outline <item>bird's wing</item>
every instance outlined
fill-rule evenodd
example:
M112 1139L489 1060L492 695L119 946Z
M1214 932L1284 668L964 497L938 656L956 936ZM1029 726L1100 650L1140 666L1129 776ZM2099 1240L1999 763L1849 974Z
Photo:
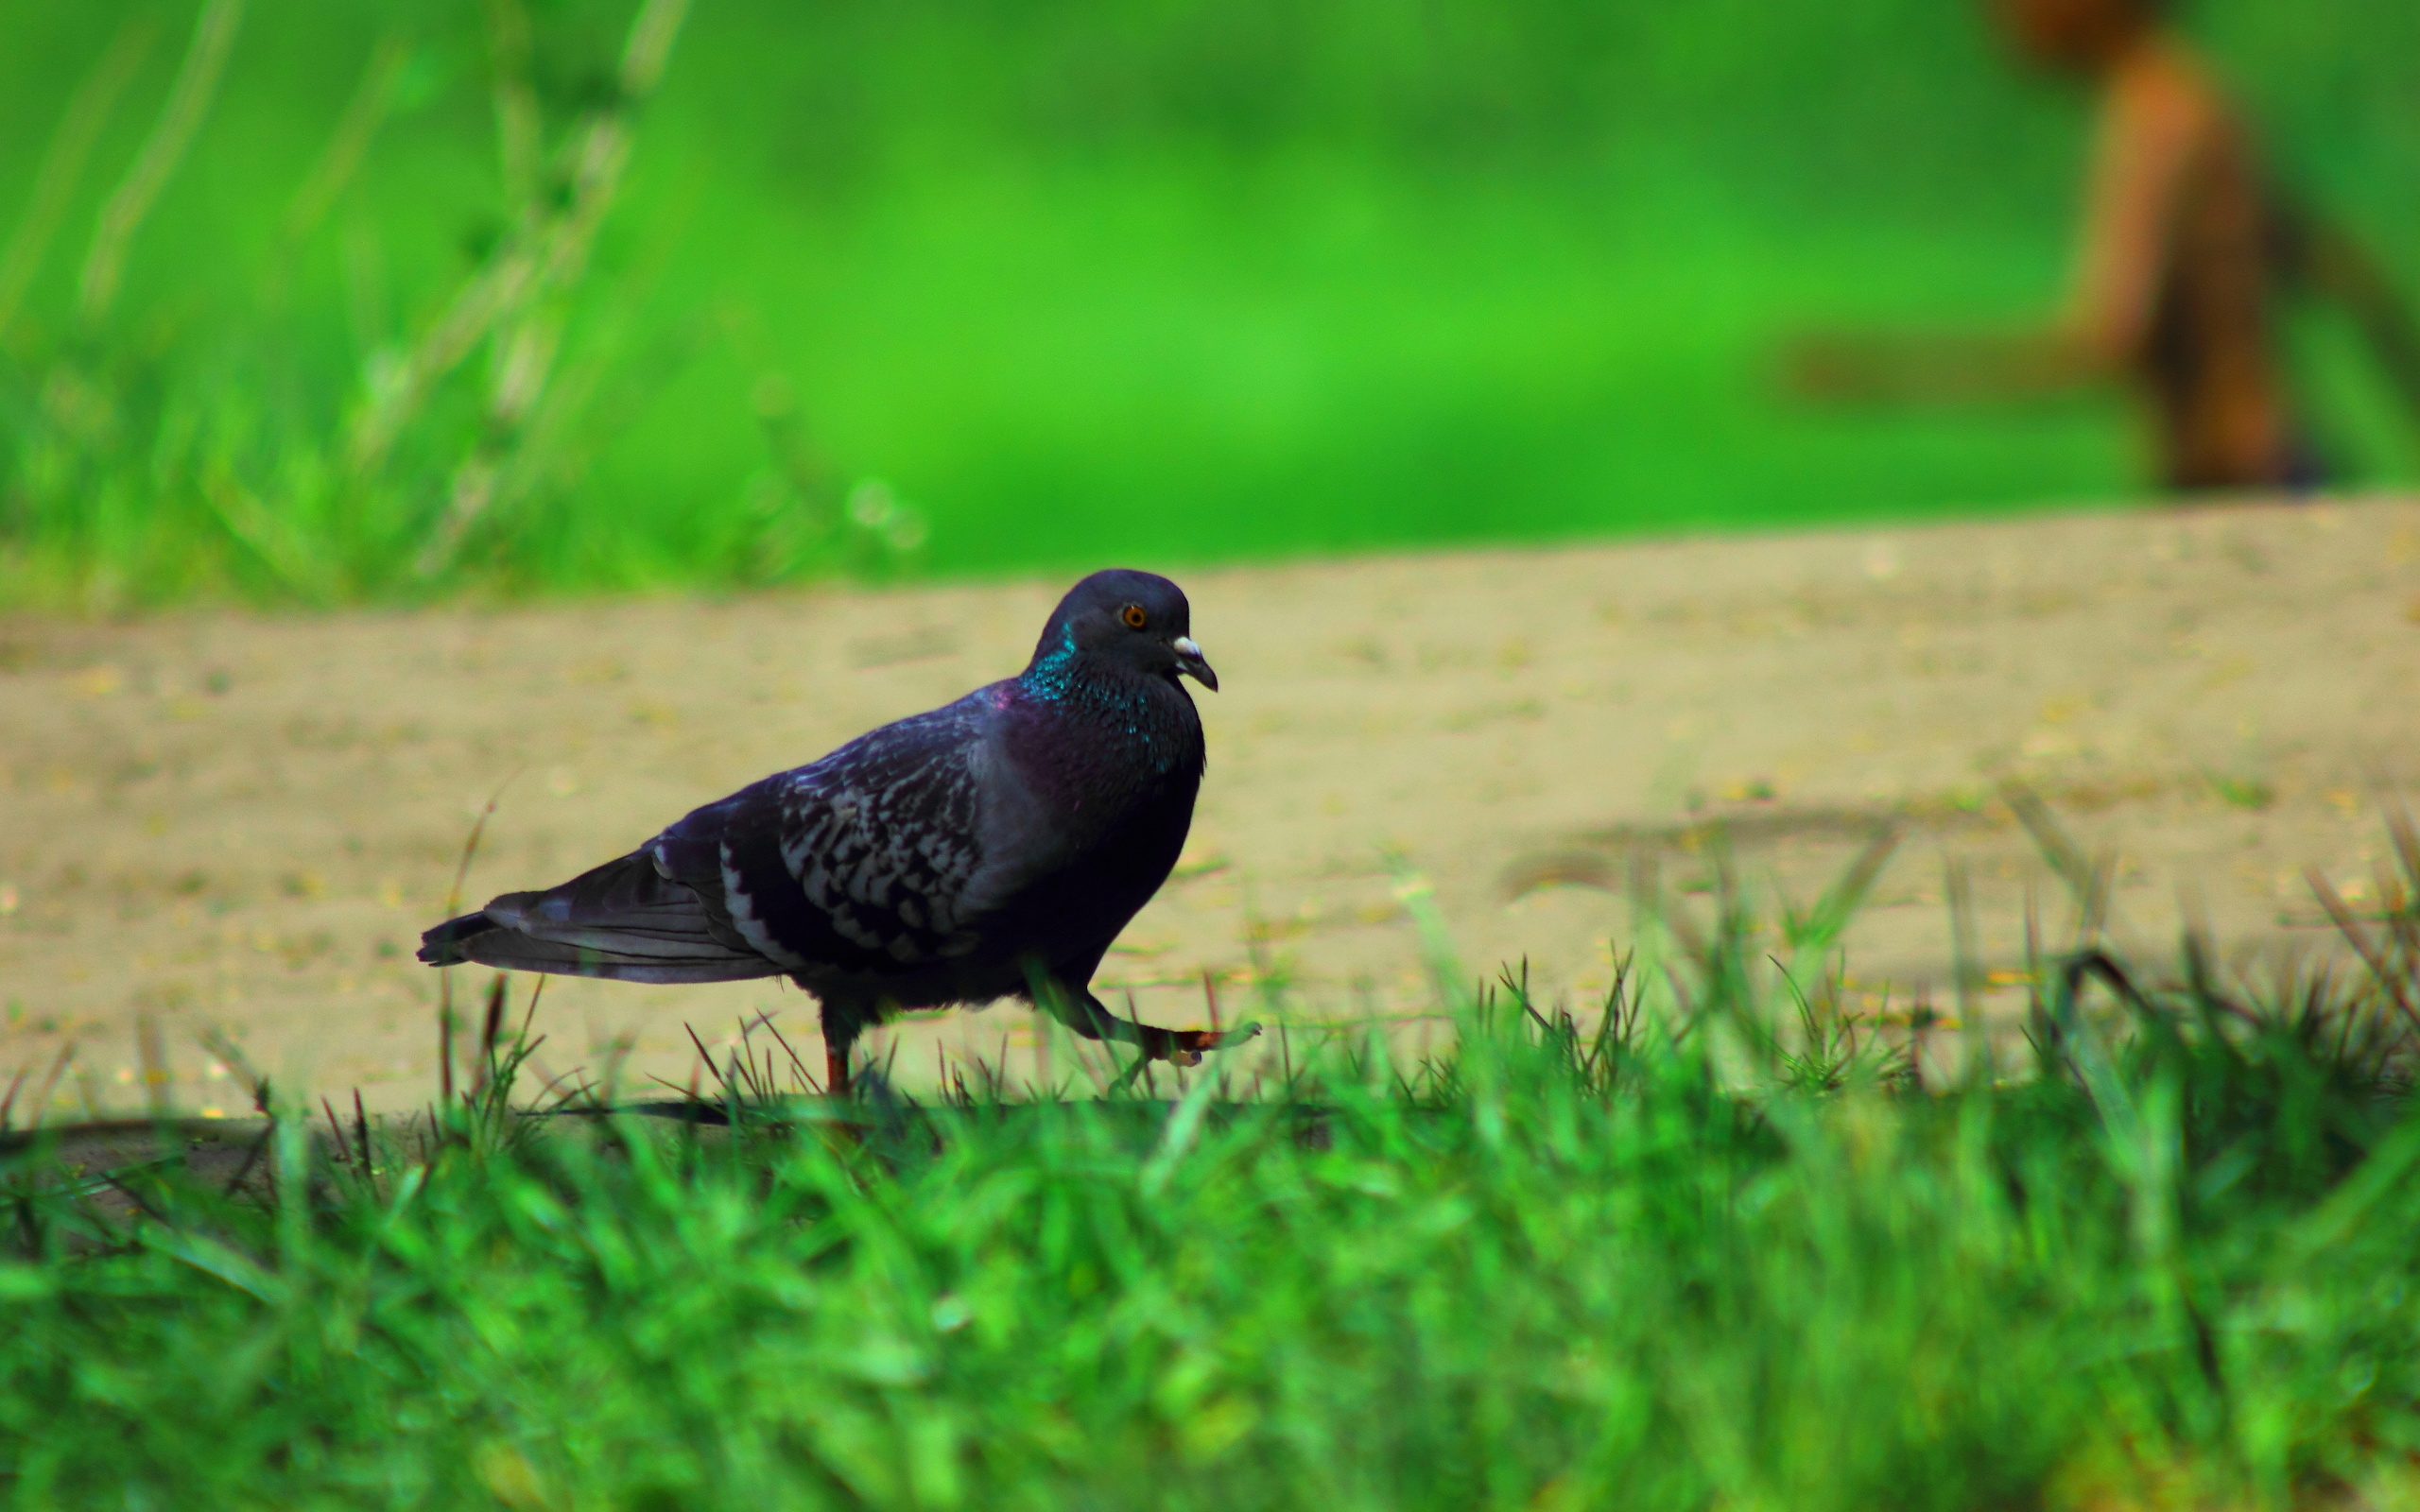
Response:
M819 968L845 972L885 974L961 955L977 947L974 927L992 894L986 842L987 779L996 759L987 734L988 689L952 705L879 729L805 767L776 775L687 816L647 846L662 874L706 896L752 949L793 971Z
M716 982L780 974L784 968L748 946L698 891L663 875L650 854L644 850L616 859L550 889L502 895L475 913L447 920L424 934L419 959L439 966L473 961L503 968L660 983Z

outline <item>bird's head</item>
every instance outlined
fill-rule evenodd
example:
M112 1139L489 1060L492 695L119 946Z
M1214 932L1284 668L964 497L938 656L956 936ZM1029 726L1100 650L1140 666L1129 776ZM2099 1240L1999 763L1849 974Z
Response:
M1069 651L1171 679L1188 674L1213 692L1219 688L1217 676L1189 634L1189 604L1179 586L1163 576L1136 570L1114 569L1094 573L1072 587L1053 612L1035 648L1034 666Z

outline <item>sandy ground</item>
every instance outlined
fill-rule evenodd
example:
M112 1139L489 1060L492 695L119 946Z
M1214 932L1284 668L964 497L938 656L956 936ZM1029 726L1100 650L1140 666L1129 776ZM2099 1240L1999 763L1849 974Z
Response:
M2301 873L2317 866L2359 901L2388 851L2377 802L2420 780L2411 710L2420 679L2420 500L2099 515L1930 528L1358 560L1185 574L1197 629L1228 691L1202 698L1212 764L1187 859L1103 970L1156 1022L1201 1022L1205 972L1229 1012L1329 1022L1383 1014L1416 1026L1428 994L1392 866L1427 877L1472 968L1526 955L1543 990L1583 1002L1609 978L1609 943L1630 940L1645 887L1703 915L1715 852L1706 821L1729 819L1730 869L1761 894L1809 902L1887 817L1904 836L1847 939L1847 969L1866 1005L1951 1004L1951 872L1968 878L1987 1004L2013 1001L2030 896L2050 942L2064 941L2075 910L1997 787L2014 777L2043 795L2082 852L2109 862L2118 937L2161 953L2193 916L2246 954L2328 948ZM78 1053L49 1098L55 1113L141 1103L140 1023L153 1023L177 1107L241 1111L234 1079L198 1045L216 1026L288 1084L361 1089L373 1110L424 1101L435 1081L438 975L409 959L419 930L439 918L472 820L500 792L467 896L550 883L627 849L700 801L1019 667L1061 582L1004 585L302 619L207 612L114 625L0 621L0 1078ZM546 1071L599 1066L623 1042L631 1076L689 1077L688 1024L717 1045L743 1015L770 1008L813 1062L812 1006L773 983L679 988L557 981L539 1010ZM902 1080L928 1074L935 1043L1028 1063L1033 1016L1010 1005L897 1028Z

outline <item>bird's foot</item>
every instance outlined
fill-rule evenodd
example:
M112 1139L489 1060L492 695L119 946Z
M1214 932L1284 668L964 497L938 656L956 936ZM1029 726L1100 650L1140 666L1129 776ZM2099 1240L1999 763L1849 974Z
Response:
M1230 1029L1169 1031L1169 1047L1163 1057L1175 1066L1187 1067L1199 1065L1205 1052L1228 1048L1245 1042L1262 1032L1257 1022L1248 1022Z

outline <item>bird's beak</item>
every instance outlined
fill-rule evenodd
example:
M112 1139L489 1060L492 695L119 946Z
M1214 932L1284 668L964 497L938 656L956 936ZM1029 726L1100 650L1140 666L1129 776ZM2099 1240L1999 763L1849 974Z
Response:
M1178 668L1181 673L1190 675L1211 691L1218 691L1219 685L1217 675L1205 660L1199 644L1188 637L1178 637L1170 644L1178 659Z

